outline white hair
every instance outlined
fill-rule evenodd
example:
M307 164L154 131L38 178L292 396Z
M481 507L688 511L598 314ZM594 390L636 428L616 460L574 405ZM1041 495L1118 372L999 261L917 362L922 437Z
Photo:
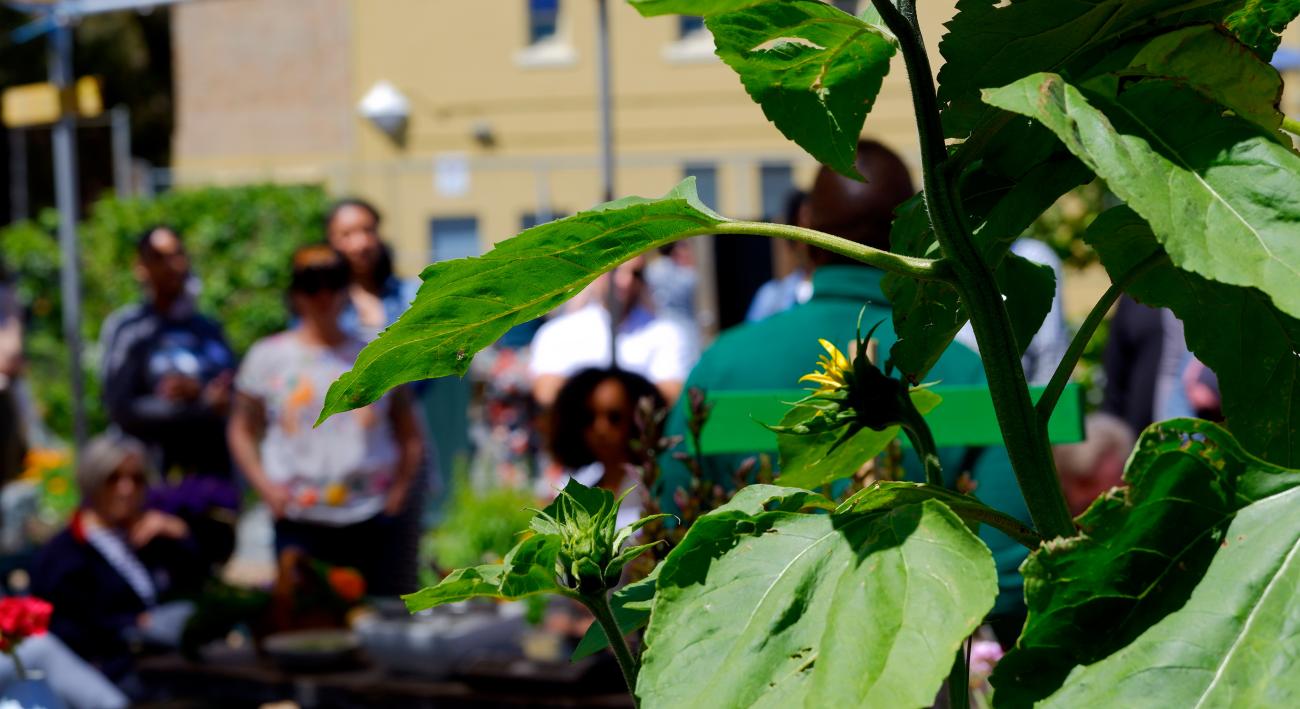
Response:
M107 482L109 478L123 463L128 457L135 456L148 471L148 457L144 445L138 440L121 434L105 433L92 438L81 451L78 458L76 479L83 501L90 501Z

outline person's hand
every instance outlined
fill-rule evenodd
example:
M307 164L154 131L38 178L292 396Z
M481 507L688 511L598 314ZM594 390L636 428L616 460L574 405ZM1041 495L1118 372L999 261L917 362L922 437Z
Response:
M288 489L279 485L272 484L259 491L263 500L271 512L273 519L278 520L283 518L289 505L292 500L292 496Z
M130 543L137 548L142 548L157 538L184 539L190 532L185 522L178 517L151 509L132 525L129 534Z
M0 374L12 378L22 374L26 366L25 358L20 354L12 357L0 357Z
M393 486L387 493L383 510L384 514L393 517L400 515L403 511L409 491L409 485Z
M166 400L183 402L194 401L200 396L202 389L199 381L195 378L179 374L167 374L160 379L155 389L156 395Z
M228 370L222 372L205 386L202 391L202 401L208 408L223 417L228 415L232 400L232 388L233 374Z

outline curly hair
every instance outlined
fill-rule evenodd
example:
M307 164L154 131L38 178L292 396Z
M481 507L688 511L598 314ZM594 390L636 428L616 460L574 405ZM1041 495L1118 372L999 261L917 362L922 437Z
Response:
M587 368L572 375L559 390L550 412L549 449L558 462L570 469L580 468L595 461L594 455L585 442L584 433L593 420L590 404L591 397L599 385L612 379L620 383L633 407L643 399L649 398L656 409L667 408L667 401L652 383L640 375L617 368Z

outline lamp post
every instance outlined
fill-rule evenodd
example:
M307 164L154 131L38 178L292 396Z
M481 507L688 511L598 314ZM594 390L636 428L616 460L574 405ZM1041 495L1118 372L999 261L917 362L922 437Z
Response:
M58 232L61 260L62 321L65 341L68 347L70 384L73 401L73 437L79 451L87 436L85 415L81 331L81 292L77 230L78 214L78 159L75 143L76 108L72 100L72 35L68 17L55 15L55 27L51 30L48 53L49 75L60 96L60 115L53 128L52 139L57 209L59 213Z
M611 201L614 197L614 180L611 72L608 5L606 0L597 0L597 85L601 179L603 201ZM618 368L618 357L617 352L619 299L612 272L608 276L606 302L609 324L610 368Z

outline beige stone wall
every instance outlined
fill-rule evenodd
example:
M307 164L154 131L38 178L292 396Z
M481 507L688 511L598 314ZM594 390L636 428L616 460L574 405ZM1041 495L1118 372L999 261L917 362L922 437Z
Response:
M175 163L183 168L188 165L220 167L228 181L271 168L307 168L348 155L352 148L356 128L351 109L350 7L347 0L223 0L219 2L188 3L173 10L173 36L177 123L174 144Z

